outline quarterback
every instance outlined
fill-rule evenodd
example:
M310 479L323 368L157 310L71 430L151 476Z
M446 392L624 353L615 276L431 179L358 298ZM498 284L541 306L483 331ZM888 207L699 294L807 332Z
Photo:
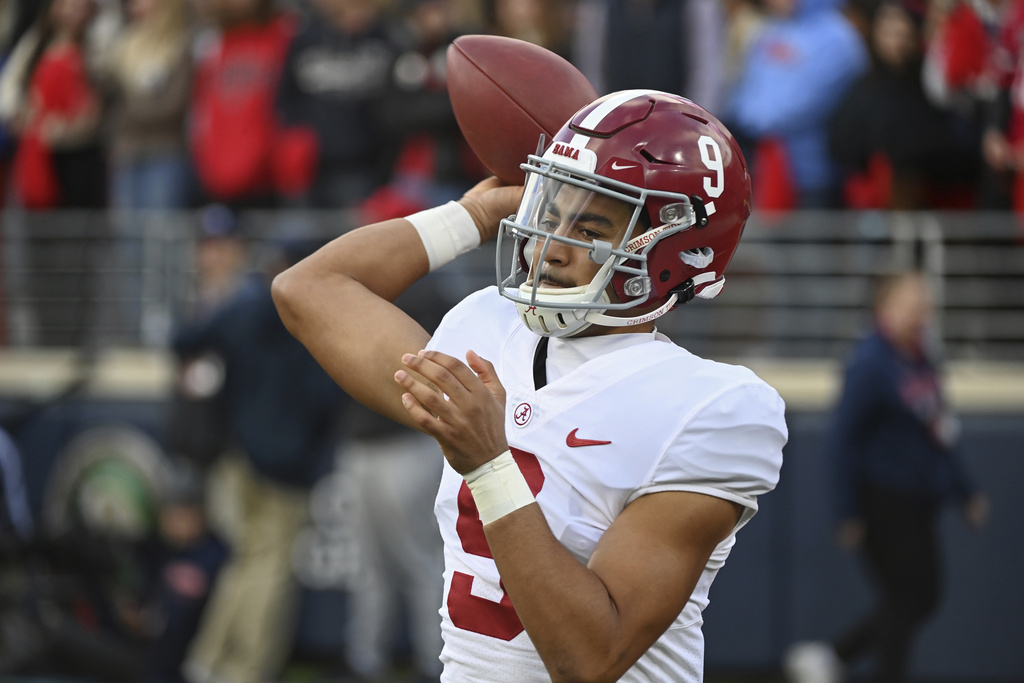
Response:
M638 90L609 94L578 111L541 153L525 159L526 185L509 188L490 178L448 205L348 232L276 279L273 290L284 322L346 391L372 408L435 437L448 461L434 507L445 546L444 602L441 610L443 681L702 681L703 674L702 616L712 581L733 547L736 532L756 513L758 497L776 486L787 433L779 394L745 368L704 360L675 345L655 329L656 318L695 297L717 296L749 213L751 190L745 161L729 132L707 111L675 94ZM432 338L390 302L420 277L489 239L497 239L497 285L469 296L450 311Z

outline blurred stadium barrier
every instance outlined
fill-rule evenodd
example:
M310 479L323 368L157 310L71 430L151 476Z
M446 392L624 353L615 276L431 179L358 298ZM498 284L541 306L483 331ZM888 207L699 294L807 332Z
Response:
M697 300L663 318L659 328L698 355L748 364L779 388L792 406L811 409L829 404L835 393L839 362L869 323L872 281L880 273L918 263L932 275L939 302L936 340L949 362L951 394L959 409L1012 411L1024 405L1024 230L1011 214L959 213L806 212L783 215L754 215L733 261L723 295L713 302ZM45 395L88 367L91 390L102 395L163 396L171 373L164 348L174 320L190 311L197 293L197 215L192 212L163 213L65 212L27 214L8 211L2 215L3 277L0 294L0 392ZM242 235L250 248L249 270L259 270L277 245L321 244L357 225L358 217L346 212L265 211L241 214ZM494 283L494 250L485 246L439 272L451 299Z

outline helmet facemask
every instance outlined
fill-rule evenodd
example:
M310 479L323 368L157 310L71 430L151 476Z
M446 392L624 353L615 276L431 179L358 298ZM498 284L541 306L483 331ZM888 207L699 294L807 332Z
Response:
M648 304L650 282L647 267L647 254L658 241L694 225L694 213L687 196L646 190L596 175L583 162L552 158L551 149L544 157L531 156L522 168L528 173L522 200L516 217L504 220L498 238L496 265L500 294L515 302L525 325L539 335L561 337L578 335L593 324L617 327L632 325L653 320L676 305L675 294L655 310L631 317L619 312ZM565 282L547 263L551 249L581 249L598 268L588 283ZM652 230L644 208L649 198L654 195L669 199L669 212L662 208L659 225Z

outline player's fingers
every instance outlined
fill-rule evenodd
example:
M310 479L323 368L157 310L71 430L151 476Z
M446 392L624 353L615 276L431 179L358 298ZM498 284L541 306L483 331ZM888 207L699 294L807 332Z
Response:
M506 394L505 390L499 379L492 363L481 357L472 350L468 350L466 356L468 366L484 384L495 398L498 399L504 406Z
M447 435L447 425L420 404L418 400L410 393L404 393L401 398L403 406L417 427L423 432L442 442Z
M442 393L436 388L405 371L400 370L395 373L395 381L403 388L422 406L434 416L441 417L450 416L450 406Z
M402 359L404 365L422 376L454 400L462 398L474 385L478 385L479 381L474 373L462 362L448 355L435 351L428 351L424 350L415 355L409 354L404 355Z

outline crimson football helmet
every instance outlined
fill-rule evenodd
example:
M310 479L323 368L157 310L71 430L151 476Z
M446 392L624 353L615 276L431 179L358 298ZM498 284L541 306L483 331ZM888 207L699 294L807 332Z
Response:
M591 325L624 326L647 322L694 297L713 298L722 290L725 270L737 246L751 207L751 185L746 163L734 138L712 114L681 96L650 90L631 90L609 94L582 108L561 128L541 156L529 155L523 199L516 215L502 222L495 259L500 293L515 302L525 325L540 335L560 337L576 335ZM559 194L568 188L577 195L608 197L628 207L629 224L616 244L558 229L548 215ZM601 267L589 284L576 287L543 287L530 270L543 262L553 243L586 249L591 260Z

